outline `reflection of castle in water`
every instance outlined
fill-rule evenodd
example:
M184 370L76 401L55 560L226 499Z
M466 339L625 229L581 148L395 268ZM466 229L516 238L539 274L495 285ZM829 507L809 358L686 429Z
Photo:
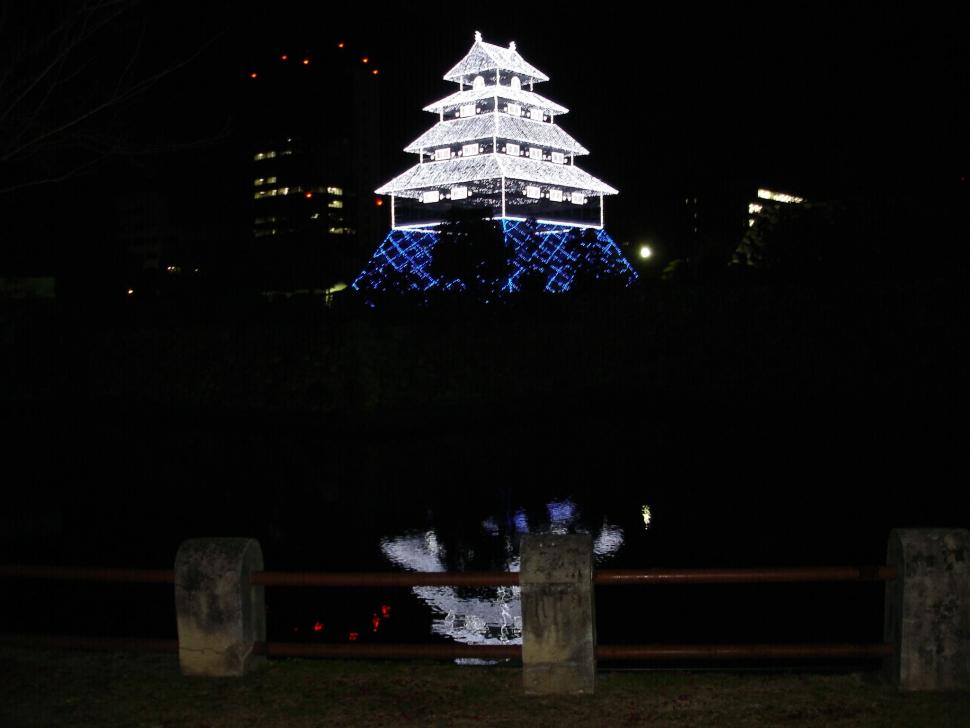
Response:
M449 637L459 642L471 644L521 644L521 604L519 586L490 588L414 587L413 592L435 612L432 628L433 633ZM531 528L527 511L520 509L502 525L492 517L482 522L480 537L500 548L502 568L511 572L519 571L518 538L521 533L590 533L593 538L594 558L598 564L615 554L624 542L623 530L604 521L599 528L590 528L581 522L576 506L570 499L547 503L548 519L535 519ZM420 532L413 532L397 537L386 537L381 540L381 549L386 558L404 569L422 572L443 572L448 570L447 563L455 561L441 542L435 529Z

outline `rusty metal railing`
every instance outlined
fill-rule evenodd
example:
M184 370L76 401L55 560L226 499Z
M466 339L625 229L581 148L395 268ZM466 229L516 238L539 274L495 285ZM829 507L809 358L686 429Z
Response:
M884 566L839 567L601 570L594 573L593 582L600 586L718 584L736 584L888 581L897 578L896 568ZM646 661L786 659L881 659L893 654L892 644L791 644L597 645L596 658L607 661ZM250 575L251 584L278 587L405 587L438 586L477 587L516 586L521 583L517 572L301 572L257 571ZM521 659L521 645L322 643L261 642L256 644L256 653L274 657L317 657L399 659L444 659L467 658L492 659ZM17 578L91 582L175 584L174 570L84 567L0 565L0 578ZM171 640L0 634L0 644L70 649L178 652L177 640Z
M836 567L680 569L602 570L595 572L593 580L595 585L649 585L775 583L846 582L888 581L896 578L896 568L884 566ZM519 574L515 572L489 571L475 572L304 572L258 571L251 575L250 582L255 585L297 587L390 587L445 586L482 587L519 585ZM83 567L0 565L0 577L131 583L174 583L174 570Z

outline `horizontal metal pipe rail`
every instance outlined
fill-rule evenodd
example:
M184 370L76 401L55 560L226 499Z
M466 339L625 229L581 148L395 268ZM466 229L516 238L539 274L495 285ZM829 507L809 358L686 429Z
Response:
M894 567L878 566L870 567L802 567L798 568L598 570L594 575L593 582L600 586L844 582L872 582L893 580L898 576ZM755 660L760 659L877 659L893 654L892 644L805 644L771 645L757 644L709 645L597 645L596 658L605 661ZM250 580L253 585L299 587L405 587L438 586L475 587L516 586L520 583L518 572L294 572L260 571L252 573ZM394 659L521 659L521 645L268 643L256 643L256 653L276 657L316 657ZM174 584L174 570L7 565L0 565L0 577L74 581ZM0 634L0 644L69 649L178 652L178 640L167 640Z
M173 584L175 579L174 570L85 567L37 566L27 565L0 565L0 577L17 578L28 578L67 581L87 581L125 583L154 583Z
M483 587L496 586L513 586L519 584L519 574L515 572L316 572L282 572L265 571L252 573L250 582L255 585L299 587L395 587L440 586Z
M849 582L886 581L896 578L896 568L884 566L866 567L801 567L795 568L598 570L592 579L596 585L642 585ZM519 574L514 572L301 572L258 571L252 574L251 583L255 585L299 587L390 587L445 586L482 587L519 585ZM0 577L128 583L174 583L174 571L157 569L119 569L115 568L0 565Z
M0 634L0 645L17 647L63 649L77 649L97 651L120 651L178 653L178 640L171 639L109 638L65 635L23 634Z
M596 658L603 661L673 661L791 659L878 659L893 655L893 645L886 643L871 644L750 644L698 645L656 644L632 645L597 645ZM296 643L262 642L256 644L255 653L272 657L318 657L356 659L521 659L522 645L404 644L333 643ZM178 652L178 641L173 639L140 639L50 635L0 634L0 644L19 647L113 651L138 651L173 653Z
M616 570L600 570L594 573L594 584L599 585L638 585L709 584L791 583L888 581L896 578L896 567L874 566L870 567L809 567L787 568L764 568L676 569Z
M893 645L889 643L871 644L782 644L686 645L596 645L596 659L607 661L664 660L676 661L683 660L738 660L761 659L853 659L884 658L893 654Z
M264 654L270 657L319 657L357 659L361 658L390 659L521 659L522 645L419 644L317 643L286 643L270 642L257 645L256 654Z

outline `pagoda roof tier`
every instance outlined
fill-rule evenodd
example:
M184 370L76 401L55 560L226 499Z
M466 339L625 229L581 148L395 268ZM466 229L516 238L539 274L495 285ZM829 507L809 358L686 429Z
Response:
M523 76L525 80L531 80L535 82L548 81L549 77L523 59L516 49L514 43L506 48L482 41L480 34L476 34L476 41L464 58L442 77L447 81L461 82L468 76L472 76L495 70L512 72Z
M559 126L553 124L505 114L488 113L477 116L462 118L440 122L412 142L404 151L413 152L459 143L465 143L495 136L499 138L581 155L590 153Z
M536 93L523 89L516 89L510 86L493 84L476 89L466 89L452 94L423 108L423 110L436 113L445 108L466 104L488 98L498 97L530 107L545 109L557 114L563 114L568 113L568 109Z
M375 194L391 194L404 197L419 197L422 191L435 188L503 177L602 194L617 194L617 190L573 165L561 165L520 157L513 157L501 154L487 154L435 162L429 162L416 165L377 189Z

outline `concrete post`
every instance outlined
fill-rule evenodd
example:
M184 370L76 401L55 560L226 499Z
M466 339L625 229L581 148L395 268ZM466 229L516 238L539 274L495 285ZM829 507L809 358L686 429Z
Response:
M522 653L524 689L527 695L593 693L595 680L595 630L592 573L592 540L587 534L569 535L522 535L520 578L523 625Z
M886 563L897 568L897 578L886 585L885 617L885 641L895 644L895 654L884 662L884 671L887 677L903 691L970 689L970 531L958 529L900 529L891 531Z
M183 674L207 676L240 676L253 669L262 659L254 655L254 643L265 641L265 618L264 587L250 585L250 572L263 569L262 551L258 541L245 538L201 538L183 541L178 551L175 564L175 591L180 663Z

